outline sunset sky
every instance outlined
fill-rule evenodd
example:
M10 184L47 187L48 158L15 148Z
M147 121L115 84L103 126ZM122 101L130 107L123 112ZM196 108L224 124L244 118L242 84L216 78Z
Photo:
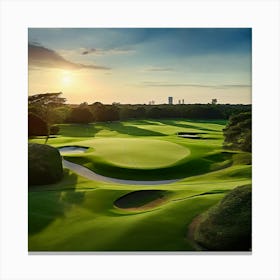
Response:
M29 28L28 38L29 76L29 94L52 92L62 91L67 103L78 104L84 102L93 103L97 101L107 104L115 102L136 104L148 104L150 100L158 104L167 103L168 96L173 96L175 104L180 99L184 99L186 103L208 103L213 98L218 98L218 103L251 104L251 29L247 28L123 28L50 28Z

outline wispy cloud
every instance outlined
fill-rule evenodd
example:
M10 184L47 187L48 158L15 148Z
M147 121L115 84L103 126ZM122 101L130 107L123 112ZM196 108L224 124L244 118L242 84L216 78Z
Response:
M95 55L115 55L130 54L135 52L136 51L132 49L128 49L114 48L110 49L92 48L84 48L81 50L81 54L84 55L94 54Z
M144 71L153 72L165 72L174 71L174 69L169 67L149 67L145 69L144 70Z
M110 69L109 67L90 64L85 64L73 62L66 59L55 51L44 47L37 43L35 44L30 43L28 46L28 52L29 66L43 67L48 68L54 68L71 70L86 69L108 70Z
M149 81L145 81L141 83L140 86L149 87L187 87L206 88L224 89L235 88L250 88L251 86L252 85L242 84L224 84L216 85L202 84L198 84L180 83L175 83L157 82Z

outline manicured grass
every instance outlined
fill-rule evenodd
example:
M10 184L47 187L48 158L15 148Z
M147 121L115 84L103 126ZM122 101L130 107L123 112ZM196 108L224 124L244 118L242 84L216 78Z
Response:
M56 184L41 186L29 190L29 241L28 246L30 251L175 251L194 250L192 243L187 237L188 226L195 217L220 201L228 191L238 186L251 183L251 154L234 151L226 151L222 149L224 121L148 120L110 123L102 123L86 125L60 125L60 136L48 140L48 144L57 147L76 145L90 148L85 153L65 156L67 160L81 164L100 174L117 178L139 180L158 180L180 178L181 180L171 184L152 186L124 185L87 180L68 170L64 170L64 179ZM135 208L151 202L152 207L141 207L131 210L118 208L114 203L119 199L134 192L127 205ZM176 136L177 132L190 132L201 133L202 139L186 139ZM164 194L164 201L159 204L152 204L154 200L162 197L157 194ZM159 191L145 195L135 192L144 190ZM46 139L34 138L30 142L43 143Z
M131 138L100 138L83 142L86 145L94 148L94 151L86 156L94 162L94 158L98 158L107 163L118 166L139 169L159 168L162 167L169 166L186 157L190 154L189 149L180 145L167 141L157 140Z

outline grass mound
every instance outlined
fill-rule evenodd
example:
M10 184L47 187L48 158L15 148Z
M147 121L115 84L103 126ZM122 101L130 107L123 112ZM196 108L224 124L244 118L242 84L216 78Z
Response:
M127 209L128 208L141 208L148 205L153 206L157 205L157 203L151 203L154 202L160 202L163 198L164 197L166 192L161 190L139 190L141 191L137 191L131 192L117 199L113 204L119 208Z
M62 178L63 174L62 160L59 152L57 149L47 145L37 144L31 143L33 144L28 144L28 181L29 185L41 185L50 184L54 183L58 181Z
M216 205L203 214L199 220L194 233L194 239L197 243L210 250L221 251L248 251L251 247L251 185L247 185L245 186L241 186L236 188L230 192Z

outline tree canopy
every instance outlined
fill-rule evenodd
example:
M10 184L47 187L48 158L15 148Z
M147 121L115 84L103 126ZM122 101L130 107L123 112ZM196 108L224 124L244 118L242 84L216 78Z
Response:
M93 121L93 115L91 111L90 110L87 105L83 104L82 103L79 107L73 108L68 119L68 122L75 123L89 123Z
M224 145L226 148L237 149L244 151L251 152L252 139L252 119L251 112L245 112L234 116L230 117L229 122L225 129L223 130L225 139L224 141Z
M38 94L32 95L28 97L28 105L29 111L34 113L38 115L45 121L49 124L51 121L51 113L53 109L63 105L65 103L66 99L61 97L62 93L63 92L59 92L55 93L50 93Z

